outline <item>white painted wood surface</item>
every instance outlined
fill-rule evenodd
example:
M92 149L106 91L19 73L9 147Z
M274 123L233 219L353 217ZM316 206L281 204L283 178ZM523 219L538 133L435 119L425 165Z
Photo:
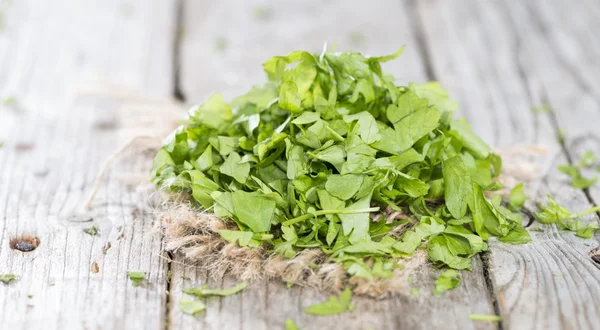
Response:
M400 60L387 64L385 68L406 82L439 79L463 105L457 115L467 117L477 133L506 154L507 170L530 173L535 179L526 185L532 199L530 207L550 193L575 212L588 207L600 199L600 187L584 191L569 188L567 178L556 170L557 165L575 161L588 148L600 155L600 141L594 124L600 120L600 64L596 61L600 48L596 35L600 3L591 0L553 1L393 0L232 1L159 0L61 1L0 1L0 15L4 23L0 33L0 98L14 96L17 104L0 107L0 139L5 145L0 151L0 273L16 273L22 278L8 285L0 284L0 328L19 329L43 324L50 329L222 329L282 329L286 317L306 329L344 328L355 329L475 328L482 329L595 329L600 322L600 271L588 254L599 245L599 234L587 241L549 225L533 224L533 243L517 246L490 241L491 252L475 260L473 272L463 272L463 285L441 297L430 297L438 271L426 265L415 277L420 296L384 300L356 299L356 311L333 317L312 317L301 312L305 306L324 300L327 295L305 288L286 288L282 283L254 283L240 295L207 301L207 311L195 317L180 313L181 289L209 283L213 288L234 285L232 278L214 282L176 255L172 263L166 261L160 238L151 234L153 221L143 184L156 142L138 141L111 165L90 212L82 215L79 209L91 187L95 176L106 157L136 135L163 136L184 113L170 98L183 95L188 103L201 102L217 91L229 98L264 80L260 63L272 56L298 49L319 50L325 40L340 50L352 49L371 54L391 53L401 45L408 45ZM34 252L24 253L8 249L8 239L23 233L37 234L42 243ZM133 268L148 271L148 283L141 287L132 287L125 273ZM475 322L468 319L468 313L501 314L503 323ZM515 151L531 145L548 152L526 156ZM530 107L548 103L552 114L532 114ZM92 224L100 227L100 236L92 237L81 232ZM565 149L555 140L559 129L566 130ZM594 213L583 218L587 223L599 220ZM92 215L93 222L76 222L86 215ZM92 272L92 263L98 263L99 273Z
M130 129L141 123L130 119L149 113L142 110L147 103L131 103L129 89L160 99L172 95L172 47L175 27L174 4L167 1L148 2L96 1L31 1L3 1L1 5L4 27L0 34L0 98L15 97L15 105L0 106L0 139L5 143L0 153L0 274L15 273L21 278L7 285L0 283L0 329L163 329L166 312L166 264L163 259L161 238L151 235L153 218L140 209L145 196L123 183L133 175L145 177L152 159L145 146L136 144L110 167L89 213L75 217L90 190L97 172L105 159L132 136ZM9 249L8 240L27 232L38 237L41 243L35 251L27 253ZM131 268L149 272L144 287L132 287L126 273ZM82 229L94 225L100 229L100 236L86 235ZM92 271L92 263L98 263L98 273ZM151 121L165 120L163 113ZM76 222L91 216L92 222ZM162 111L169 108L162 103ZM104 252L109 243L112 247Z

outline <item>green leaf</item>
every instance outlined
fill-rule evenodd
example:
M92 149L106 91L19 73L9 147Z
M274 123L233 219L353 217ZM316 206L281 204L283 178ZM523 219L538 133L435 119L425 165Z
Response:
M309 314L323 316L338 314L354 308L351 303L352 291L347 287L341 294L339 298L331 296L328 301L318 304L313 305L305 309L305 312Z
M241 231L227 230L219 230L218 232L221 236L224 239L230 242L231 243L238 243L240 247L245 247L250 245L253 236L252 232Z
M456 156L443 162L442 168L444 179L444 183L446 206L454 218L459 219L465 216L468 204L472 197L473 192L470 174L460 156Z
M231 106L224 102L221 94L215 94L206 103L194 107L189 111L191 120L201 123L211 128L221 131L227 128L230 124L233 118Z
M180 307L183 313L191 315L194 315L205 310L206 308L205 304L201 301L187 298L182 298L180 301Z
M342 167L345 161L345 152L343 147L338 145L334 145L316 153L311 155L314 158L331 164L340 172L342 171Z
M536 218L541 222L546 224L550 224L558 222L558 221L567 219L571 216L571 212L567 209L558 204L554 199L547 195L548 203L546 206L539 206L541 211L535 213Z
M273 218L276 206L275 202L267 197L252 193L248 193L243 191L234 191L231 195L234 213L238 220L249 227L253 232L267 232L270 230L271 222Z
M89 235L95 236L98 235L98 231L99 232L96 226L91 226L91 227L83 229L83 232Z
M509 198L509 208L513 211L520 211L522 208L524 204L526 197L525 193L524 192L524 187L523 183L520 183L511 190Z
M288 318L285 323L285 329L288 330L301 330L292 320Z
M195 295L199 298L202 298L206 296L229 296L240 292L248 286L248 282L244 282L232 287L224 289L209 289L207 284L199 288L187 288L183 290L184 293L189 294Z
M436 285L434 295L439 295L451 289L455 288L460 284L461 278L460 274L454 269L450 269L442 273L435 283Z
M219 167L220 172L233 178L240 183L245 183L249 176L251 165L247 162L241 164L241 158L238 153L232 152L222 165Z
M476 321L481 321L496 322L500 322L504 319L503 318L497 315L476 314L469 314L469 319Z
M339 218L340 218L344 235L349 236L349 242L354 243L364 240L368 240L370 237L368 233L369 225L369 212L363 212L365 213L338 214ZM345 210L349 211L365 209L368 209L370 205L370 195L348 206Z
M14 280L18 279L18 276L14 274L1 274L0 277L0 281L1 281L5 284L7 284Z
M357 193L363 182L363 176L359 175L349 174L344 175L330 175L327 180L325 186L327 192L333 196L342 200L347 200L353 197Z
M358 133L363 141L367 144L370 144L379 141L381 137L377 123L374 117L367 111L365 111L352 115L348 115L344 117L344 121L347 122L358 121L359 128L358 129Z
M127 271L127 275L130 279L132 284L132 286L139 286L144 279L147 273L148 272L137 270L133 270L131 271Z
M588 150L584 152L580 159L580 161L579 166L583 168L584 167L589 167L593 166L596 162L596 157L593 153L593 152Z
M438 111L434 108L427 107L429 101L420 98L415 94L411 92L407 92L398 98L397 104L393 104L389 105L386 112L388 119L393 125L397 135L397 139L400 149L404 150L412 146L418 140L435 129L439 125L440 115Z
M526 229L519 225L520 226L517 226L506 235L498 239L502 242L514 244L521 244L531 242L532 240L529 234Z
M474 156L480 159L487 158L490 153L490 148L481 138L474 134L470 125L464 120L455 120L450 123L452 130L457 132L465 148L472 152Z

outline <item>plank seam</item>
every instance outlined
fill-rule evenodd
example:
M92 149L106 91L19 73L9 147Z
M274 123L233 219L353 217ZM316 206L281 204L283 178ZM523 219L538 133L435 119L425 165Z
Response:
M491 268L491 262L489 258L491 252L486 252L481 255L482 265L482 272L484 276L485 283L487 291L491 300L494 312L497 316L503 317L502 314L499 302L496 295L495 285L494 284L493 279L489 272ZM504 330L503 318L497 323L497 330Z
M181 86L181 75L180 71L181 65L181 48L184 31L184 20L183 16L184 8L184 0L176 0L175 26L172 51L173 53L172 59L173 63L173 97L177 100L181 102L185 102L186 98Z

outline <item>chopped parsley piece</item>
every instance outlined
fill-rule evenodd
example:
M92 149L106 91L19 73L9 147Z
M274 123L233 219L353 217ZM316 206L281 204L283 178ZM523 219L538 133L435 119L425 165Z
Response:
M210 295L219 296L227 296L235 294L241 291L248 286L248 282L243 282L233 287L225 289L217 290L219 289L208 289L208 285L204 285L199 288L187 288L182 291L185 293L195 295L199 298L206 296L212 296Z
M476 314L469 314L469 319L476 321L481 321L496 322L500 322L503 320L501 316L496 315Z
M138 270L135 270L131 271L127 271L127 274L131 281L133 286L139 286L144 279L147 273L148 272Z
M436 296L441 294L451 289L456 288L460 284L461 280L461 276L455 269L449 269L442 273L436 282L435 281L436 287L434 293Z
M98 231L99 232L96 226L91 226L91 227L83 229L83 232L90 235L94 236L98 235Z
M194 315L205 310L206 309L206 305L201 301L187 298L182 298L180 301L180 307L183 313L191 315Z
M338 297L331 296L328 301L318 304L313 305L305 309L306 313L315 315L324 316L330 315L339 314L346 311L354 309L354 305L351 304L352 291L347 287L340 295L338 299Z
M3 274L1 275L0 276L0 281L1 281L6 284L10 283L12 281L17 279L18 277L17 275L13 274Z

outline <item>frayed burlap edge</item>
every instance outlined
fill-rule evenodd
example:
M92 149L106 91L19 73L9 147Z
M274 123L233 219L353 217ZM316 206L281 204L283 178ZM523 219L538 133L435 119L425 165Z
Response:
M240 247L225 240L218 234L218 230L225 229L235 230L236 226L233 222L222 219L210 213L195 210L185 197L178 196L175 200L166 196L162 206L156 210L158 218L157 229L165 236L165 250L183 255L186 261L207 272L212 278L217 279L230 275L240 280L253 282L268 280L278 280L302 286L315 288L331 293L337 293L349 285L356 294L380 299L399 294L408 294L409 278L421 266L427 263L426 253L420 249L410 258L397 260L404 269L395 269L391 278L370 280L363 278L348 276L342 265L333 261L319 249L305 249L289 260L273 252L266 251L263 247L256 248Z
M358 277L349 277L342 265L333 261L319 249L306 249L298 253L294 258L288 259L260 247L256 248L240 247L221 238L217 231L223 229L238 229L234 223L218 217L211 213L196 210L190 205L190 196L162 194L162 203L155 211L159 220L155 228L165 236L165 250L183 255L186 261L207 272L212 278L217 279L230 275L240 280L250 281L278 280L333 293L337 293L349 285L356 294L380 299L396 295L405 295L409 293L409 278L418 274L428 262L426 252L418 248L412 256L398 261L404 269L394 269L392 278L370 280ZM520 181L530 181L538 168L535 162L517 158L514 164L508 164L500 178L500 182L508 183L505 189L497 193L508 195L509 189ZM500 154L511 152L528 156L535 155L528 146L523 151L512 148L507 150L495 150ZM389 234L399 238L408 227L397 227ZM545 149L537 147L538 153L545 154ZM392 218L404 215L388 214Z

